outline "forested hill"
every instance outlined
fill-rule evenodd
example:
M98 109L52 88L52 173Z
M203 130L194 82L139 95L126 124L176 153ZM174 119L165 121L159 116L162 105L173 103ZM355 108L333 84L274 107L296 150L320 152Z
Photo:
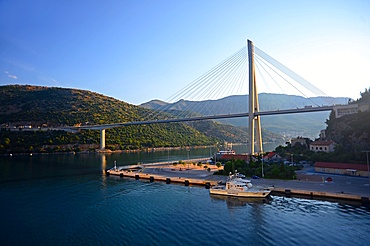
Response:
M338 153L340 149L341 153L356 153L359 155L364 156L362 151L370 149L370 93L369 89L365 89L360 98L356 101L350 102L356 104L361 105L359 112L355 114L345 115L339 118L335 118L335 114L331 113L329 120L327 120L326 136L328 140L333 140L337 145Z
M68 133L61 131L10 131L8 126L31 125L33 129L40 126L57 127L90 124L90 125L137 121L143 120L152 110L129 104L119 100L96 93L84 90L37 86L9 85L0 87L0 124L2 128L1 132L0 153L6 153L10 151L21 152L25 149L29 151L58 151L67 148L80 148L85 145L90 146L99 144L99 132L84 130L76 134ZM111 129L106 130L107 149L133 149L153 147L202 146L224 141L235 142L247 141L247 133L240 128L207 121L203 122L184 124L185 123L156 124L144 126L134 126ZM168 117L164 114L158 117Z
M92 124L114 123L128 121L138 120L149 111L136 106L96 93L84 90L70 89L51 87L29 86L11 85L13 86L0 86L0 123L27 121L37 121L48 122L51 124L56 124L71 125L88 122Z

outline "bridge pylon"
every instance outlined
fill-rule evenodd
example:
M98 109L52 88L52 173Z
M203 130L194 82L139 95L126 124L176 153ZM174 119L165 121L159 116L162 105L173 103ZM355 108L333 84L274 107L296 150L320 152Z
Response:
M247 40L249 71L249 116L249 154L252 155L258 153L263 153L262 142L261 125L260 120L260 116L255 113L259 112L258 94L257 91L255 71L254 56L254 50L253 41ZM255 152L255 141L257 148L257 152Z
M100 132L100 148L101 150L105 150L105 129L101 129Z

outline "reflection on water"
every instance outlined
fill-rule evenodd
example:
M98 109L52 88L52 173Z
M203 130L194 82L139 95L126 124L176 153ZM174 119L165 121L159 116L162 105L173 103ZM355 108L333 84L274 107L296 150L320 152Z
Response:
M105 174L105 170L107 169L107 159L106 154L101 154L101 169L103 174Z
M107 177L106 173L107 165L107 159L106 154L101 154L101 163L102 179L102 185L105 189L106 187L106 181Z
M245 206L255 204L259 204L270 203L272 200L273 199L269 196L265 198L253 198L239 197L225 196L213 194L210 194L212 201L221 201L226 202L227 206L228 207L232 207Z
M115 161L127 163L127 154L102 155L96 154L77 154L75 155L52 155L14 156L0 159L0 210L4 211L0 224L0 245L149 245L318 245L322 244L337 245L369 245L370 237L370 211L363 207L335 202L273 196L271 200L224 197L210 195L208 190L202 187L167 184L163 182L152 182L104 175L102 171L113 166ZM167 152L162 153L162 158L158 153L134 154L130 157L133 163L142 162L153 154L158 161L168 160ZM174 158L185 158L187 153L173 153ZM193 156L198 153L194 150Z

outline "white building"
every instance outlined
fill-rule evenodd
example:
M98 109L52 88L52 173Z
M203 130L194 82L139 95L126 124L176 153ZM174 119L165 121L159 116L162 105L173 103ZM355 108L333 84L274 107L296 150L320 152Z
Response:
M310 150L316 152L327 152L327 153L335 151L334 150L334 142L332 141L317 141L310 143Z
M334 106L333 111L334 109L335 115L335 117L338 118L343 116L346 115L358 113L359 109L359 105L357 104L351 104L347 105L342 105Z

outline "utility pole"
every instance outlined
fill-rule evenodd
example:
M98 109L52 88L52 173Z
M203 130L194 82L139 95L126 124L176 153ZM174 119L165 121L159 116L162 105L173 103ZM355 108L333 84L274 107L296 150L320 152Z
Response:
M370 151L370 150L365 150L367 151L363 151L361 152L365 152L367 157L367 165L368 171L369 185L370 183L370 171L369 162L369 158L368 154Z
M264 178L264 161L263 152L262 154L262 159L261 157L262 167L262 178Z

